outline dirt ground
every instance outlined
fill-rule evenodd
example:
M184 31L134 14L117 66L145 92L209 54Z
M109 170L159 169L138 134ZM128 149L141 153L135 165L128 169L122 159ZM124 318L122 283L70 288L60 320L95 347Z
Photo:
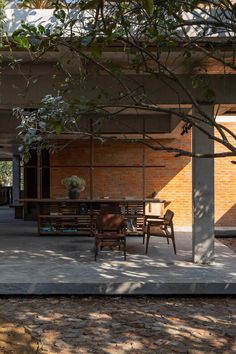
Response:
M236 298L195 298L123 297L88 297L84 298L74 297L46 298L0 298L1 327L0 332L0 354L8 354L61 353L65 354L82 353L109 354L138 353L142 354L171 353L188 353L192 354L209 353L236 353Z
M67 354L159 354L184 353L195 354L236 353L236 299L228 297L194 297L190 298L176 297L49 297L5 297L0 299L0 354L52 354L56 353ZM220 239L225 244L236 252L236 239Z
M236 237L232 238L218 238L216 239L223 243L235 252L236 252Z

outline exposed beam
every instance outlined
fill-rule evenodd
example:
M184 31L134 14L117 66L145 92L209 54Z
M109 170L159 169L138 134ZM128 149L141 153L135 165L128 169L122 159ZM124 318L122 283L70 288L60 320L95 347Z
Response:
M64 77L58 74L56 79L50 79L48 67L45 71L38 71L38 80L33 82L34 75L37 71L37 65L33 71L29 70L28 78L31 80L27 82L26 78L21 75L13 74L9 75L5 73L2 74L1 92L0 99L0 105L3 107L14 107L19 105L25 107L34 107L38 105L44 95L52 93L57 93L60 81ZM148 97L153 103L158 104L174 105L183 104L187 105L192 103L186 92L177 85L176 81L170 79L165 82L156 79L147 75L125 75L125 84L132 90L139 88L139 92L142 93L144 89ZM195 89L192 88L191 79L188 75L183 75L178 77L182 85L188 89L195 99L202 103L206 103L205 94L204 95L206 85L216 93L215 103L220 104L236 104L236 97L235 93L236 81L236 75L208 75L202 76L204 84ZM100 89L114 96L121 92L125 92L117 80L107 75L100 75L98 76L88 76L86 80L80 83L72 92L71 97L77 98L81 95L86 95L92 98L97 98ZM127 99L123 103L129 103L132 101Z

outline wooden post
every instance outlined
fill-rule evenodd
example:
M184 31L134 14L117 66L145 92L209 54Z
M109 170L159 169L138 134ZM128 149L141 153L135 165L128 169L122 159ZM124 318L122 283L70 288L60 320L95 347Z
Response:
M41 172L42 174L41 167L41 152L37 153L37 198L40 199L42 194L42 179Z

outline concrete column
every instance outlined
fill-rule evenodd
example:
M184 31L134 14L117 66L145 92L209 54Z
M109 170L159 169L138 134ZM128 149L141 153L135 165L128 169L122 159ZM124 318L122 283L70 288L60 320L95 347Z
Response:
M193 208L193 226L192 230L193 234L192 239L193 257L193 261L197 263L208 263L212 261L214 256L214 158L193 158L192 163L192 192L193 194L192 198ZM192 150L196 153L214 153L214 141L208 138L206 135L196 128L192 128ZM205 105L200 108L206 113L213 118L214 110L214 105ZM204 129L208 129L209 133L214 134L214 128L210 126L204 125ZM195 109L193 111L194 116L198 115Z
M13 158L13 194L13 204L16 204L20 197L20 157L16 155L14 155Z

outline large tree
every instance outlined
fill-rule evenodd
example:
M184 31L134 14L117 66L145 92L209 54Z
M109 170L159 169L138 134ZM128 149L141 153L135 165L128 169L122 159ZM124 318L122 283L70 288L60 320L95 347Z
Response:
M162 105L148 90L148 84L144 85L136 78L145 78L146 82L160 83L176 96L175 114L183 123L182 135L187 133L194 127L201 130L203 134L223 145L225 151L212 154L196 154L191 151L165 146L162 141L148 136L133 139L127 138L126 141L139 141L153 149L171 151L177 156L182 155L202 157L236 156L236 134L224 125L217 122L215 118L221 107L216 110L214 117L206 114L203 105L215 103L216 93L210 79L211 74L220 73L227 80L229 75L236 74L235 50L236 18L236 1L224 0L210 0L206 1L188 0L148 0L126 1L82 0L73 2L75 10L62 6L60 1L54 1L54 13L57 23L53 26L34 26L26 23L12 35L12 43L31 52L33 61L37 61L49 51L58 50L61 55L57 66L65 74L58 93L45 96L39 109L27 114L20 107L14 110L15 115L21 120L20 133L22 140L22 151L26 157L31 148L41 149L50 146L53 137L57 134L65 133L80 136L93 134L103 139L107 138L100 133L103 120L118 120L121 113L133 111L164 113L173 113L173 106ZM75 97L72 93L79 87L85 86L91 72L98 77L109 77L113 80L115 89L112 93L107 87L96 86L96 94L85 94ZM96 116L93 132L81 128L81 117ZM193 109L183 109L185 100ZM215 127L215 134L210 132L209 127Z

